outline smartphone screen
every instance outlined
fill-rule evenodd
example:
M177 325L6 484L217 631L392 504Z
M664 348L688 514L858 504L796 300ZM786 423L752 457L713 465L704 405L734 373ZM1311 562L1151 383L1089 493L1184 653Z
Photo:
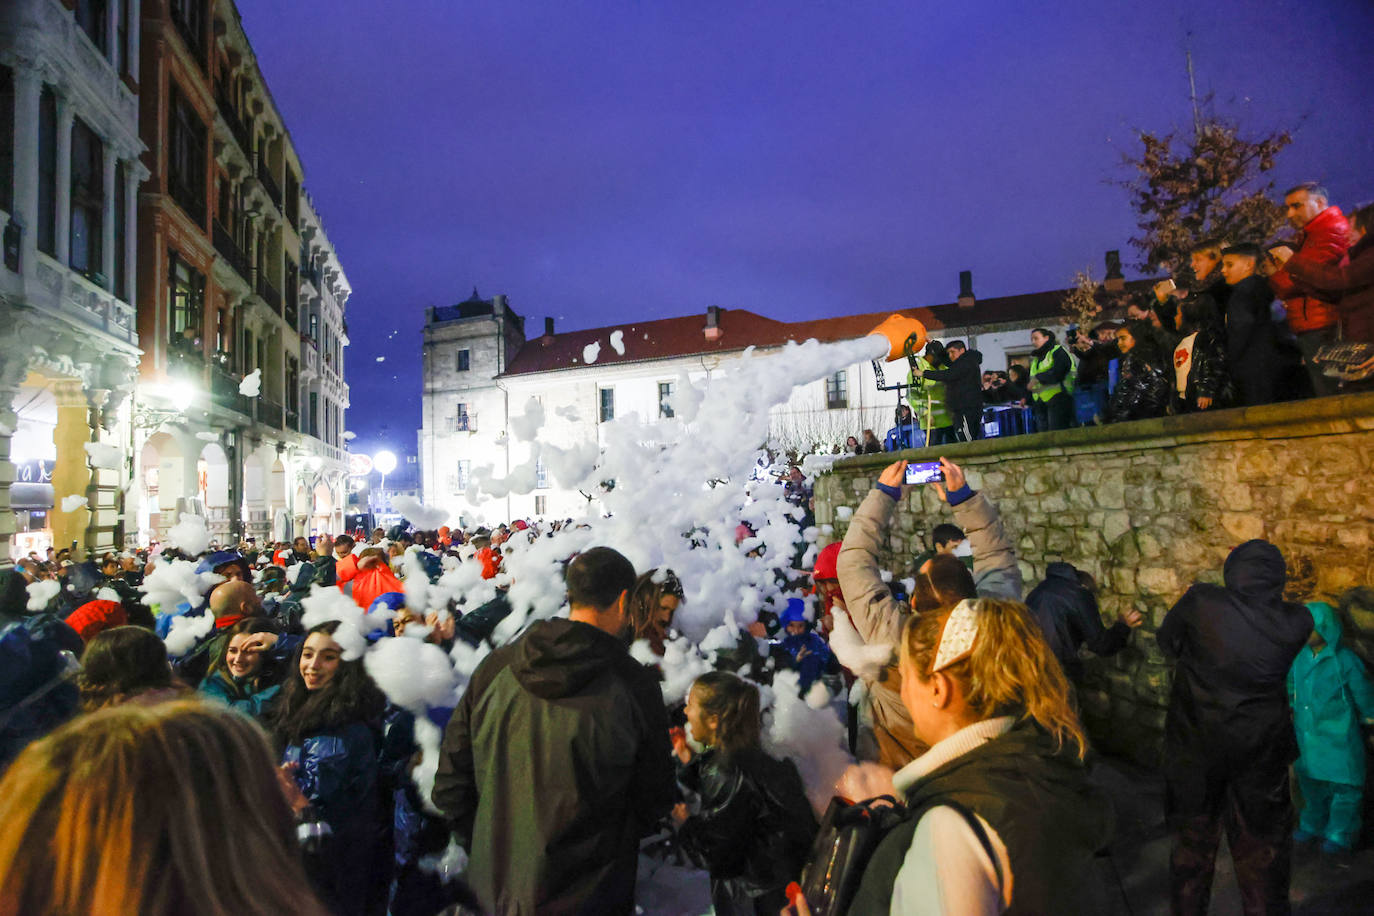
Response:
M916 462L908 463L905 472L905 483L916 485L945 480L939 461L931 462Z

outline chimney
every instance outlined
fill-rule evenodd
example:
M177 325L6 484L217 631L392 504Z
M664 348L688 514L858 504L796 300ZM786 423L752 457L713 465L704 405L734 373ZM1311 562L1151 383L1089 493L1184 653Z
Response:
M1119 250L1108 250L1105 255L1106 273L1103 286L1107 292L1119 292L1124 290L1125 281L1121 266L1121 260Z
M554 330L554 317L545 317L544 333L540 339L540 342L543 347L547 347L553 342Z
M720 326L720 319L721 307L712 305L707 310L706 325L704 329L705 338L712 341L720 339L722 335L722 330Z
M959 272L959 294L957 302L959 307L965 309L974 307L976 300L972 286L972 278L971 271L966 270Z

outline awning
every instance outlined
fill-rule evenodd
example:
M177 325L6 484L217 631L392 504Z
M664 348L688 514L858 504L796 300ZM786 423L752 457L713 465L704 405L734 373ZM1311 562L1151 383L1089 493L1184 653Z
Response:
M54 490L52 485L48 483L35 483L15 482L10 485L10 501L12 509L23 511L48 511L54 509Z

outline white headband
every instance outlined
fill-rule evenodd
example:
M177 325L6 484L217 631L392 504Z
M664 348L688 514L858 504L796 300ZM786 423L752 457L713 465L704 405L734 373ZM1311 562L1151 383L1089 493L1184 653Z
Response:
M969 599L964 599L957 604L946 620L938 643L934 662L931 673L937 672L970 655L979 629L978 622L977 605Z

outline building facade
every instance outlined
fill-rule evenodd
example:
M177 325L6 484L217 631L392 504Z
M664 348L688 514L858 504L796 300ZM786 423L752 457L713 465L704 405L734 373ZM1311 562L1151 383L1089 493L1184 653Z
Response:
M148 177L139 130L140 1L6 0L0 7L0 275L0 549L0 561L50 546L77 546L78 552L108 550L126 540L124 485L130 477L131 408L139 352L135 314L137 270L136 198L140 182Z
M137 393L135 448L137 516L141 537L159 539L185 512L203 516L217 539L285 537L329 529L343 520L342 408L348 401L342 381L343 312L349 289L318 215L303 189L303 169L231 0L144 0L142 11L142 100L140 121L151 173L139 198L138 331L143 351ZM338 350L321 370L322 341L310 328L333 327ZM337 410L325 424L309 409L325 388Z
M420 441L422 492L427 504L447 509L454 521L578 516L587 509L589 495L562 487L532 455L532 445L509 434L511 418L523 415L531 398L542 406L544 418L538 441L565 449L584 442L604 443L605 422L632 413L651 422L672 417L671 399L685 379L694 384L717 373L751 347L760 354L778 350L789 341L838 341L866 336L892 312L871 312L803 322L782 322L745 310L710 307L706 313L556 334L549 318L540 337L525 337L525 322L502 295L484 301L475 292L470 299L452 306L428 309L423 340L424 381ZM771 409L769 447L783 453L842 445L846 437L872 428L880 439L892 425L902 394L888 387L906 381L906 364L858 363L795 390L787 402ZM1068 322L1061 305L1068 290L978 300L972 295L970 278L962 277L965 295L953 303L897 311L922 322L933 340L964 340L983 354L983 370L998 370L1029 361L1031 329L1042 326L1062 332ZM514 474L533 479L533 491L475 505L467 496L476 468L491 467L498 479Z

